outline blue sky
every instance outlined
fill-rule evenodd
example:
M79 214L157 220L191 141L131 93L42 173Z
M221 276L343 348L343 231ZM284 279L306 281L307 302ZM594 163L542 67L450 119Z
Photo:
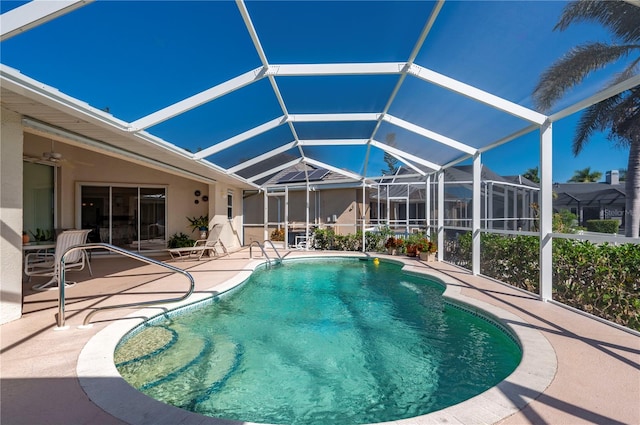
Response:
M1 62L100 109L107 107L117 118L132 121L261 65L234 1L173 2L169 1L99 1L2 43L0 54ZM587 41L606 40L606 33L594 25L579 24L562 33L551 31L564 4L558 1L448 1L416 59L418 64L531 108L531 92L541 72L571 47ZM289 1L281 2L246 2L269 63L401 62L407 59L433 5L429 2L339 1L314 2ZM406 78L389 113L476 146L495 140L527 124L413 78ZM196 151L283 114L266 79L152 128L148 131L178 145ZM319 112L380 112L397 80L395 76L279 78L278 83L290 113ZM567 181L575 170L589 167L600 172L627 167L627 151L616 148L601 135L594 137L577 158L571 154L571 142L577 115L554 124L554 181ZM539 164L538 133L534 133L482 155L485 164L502 175L519 174ZM321 149L313 150L320 160L334 160L339 167L362 171L361 149L343 148L337 154ZM565 97L556 110L599 90L619 65L595 75ZM309 125L302 130L306 134L337 138L342 130L352 138L371 131L371 124L353 123L322 130ZM280 130L264 137L263 150L289 142ZM378 172L384 165L380 151L370 158L369 170ZM437 146L426 148L426 154L444 158L452 153ZM420 150L414 140L399 138L399 147ZM233 165L232 151L218 157L228 165ZM247 156L262 153L255 147L238 152ZM2 1L3 12L20 3ZM377 140L385 140L382 126Z

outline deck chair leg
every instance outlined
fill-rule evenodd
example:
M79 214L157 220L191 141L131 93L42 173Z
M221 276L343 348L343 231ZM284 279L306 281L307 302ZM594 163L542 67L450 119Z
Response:
M85 260L87 263L88 268L89 270L90 276L93 276L92 270L90 262L90 257L89 259L87 255L86 254L85 252Z
M56 277L52 277L49 281L43 284L37 284L32 286L32 289L38 291L45 291L57 289L58 278ZM66 281L65 284L65 288L68 288L73 286L77 283L76 282L72 282Z
M218 242L219 242L222 248L225 255L229 255L225 245L224 245L222 241L219 240Z
M32 286L32 289L38 291L45 291L51 289L55 289L51 286L55 284L56 284L58 279L55 275L50 280L45 283L41 284L37 284Z

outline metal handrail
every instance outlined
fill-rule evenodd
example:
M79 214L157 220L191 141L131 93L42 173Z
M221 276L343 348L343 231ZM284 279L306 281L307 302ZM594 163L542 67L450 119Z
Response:
M191 274L182 269L126 250L106 243L91 243L72 246L63 253L60 260L58 309L58 313L57 324L59 329L65 327L65 277L65 256L70 252L78 250L105 249L109 251L118 253L131 258L136 259L149 264L156 265L166 268L174 272L184 275L190 282L190 288L186 294L178 298L174 298L152 301L147 301L109 306L98 307L89 313L84 319L83 326L87 326L91 318L100 311L110 309L149 306L181 301L187 298L194 292L195 284L194 280Z
M282 258L278 251L277 250L275 246L271 240L265 240L264 242L266 245L267 241L271 246L273 250L276 254L281 264L282 261Z
M267 266L271 266L271 261L265 250L263 245L259 242L254 240L250 243L249 247L250 251L250 258L253 258L252 250L252 246L255 244L259 247L264 257L266 258L267 262Z

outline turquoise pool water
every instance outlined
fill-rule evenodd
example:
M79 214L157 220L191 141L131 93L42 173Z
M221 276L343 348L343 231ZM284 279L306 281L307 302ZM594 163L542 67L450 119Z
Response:
M521 358L521 351L511 337L490 322L444 302L440 285L426 279L402 273L399 265L351 259L284 262L283 266L256 271L246 283L212 301L140 328L120 344L115 356L118 369L124 378L141 391L161 401L205 415L254 422L280 424L363 424L412 417L439 410L477 395L501 381L515 369Z

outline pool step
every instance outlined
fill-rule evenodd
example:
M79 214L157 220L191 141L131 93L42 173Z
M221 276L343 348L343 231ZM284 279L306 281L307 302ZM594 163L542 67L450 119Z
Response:
M178 336L175 331L165 326L146 326L140 331L119 345L114 356L114 360L116 367L120 368L130 364L137 363L148 358L155 356L166 350L177 342Z
M199 362L204 354L209 350L208 344L201 338L195 335L190 338L185 338L184 330L175 330L177 336L173 343L164 345L162 349L158 349L123 362L116 365L122 377L134 387L144 391L159 385L178 376L186 369ZM147 344L142 334L141 339L131 342L146 346L155 346L155 344Z
M214 336L197 360L185 366L180 372L165 379L157 385L144 389L145 393L152 397L161 399L166 403L193 411L197 411L197 406L221 388L226 382L239 363L238 346L229 340Z
M123 377L132 385L152 397L163 400L163 402L190 410L196 411L198 405L207 399L222 387L237 368L242 356L242 349L231 340L221 336L213 336L210 341L206 341L199 335L191 334L185 329L177 329L177 341L170 345L166 344L161 347L168 347L160 351L155 347L160 344L140 340L131 342L150 347L154 349L138 349L137 356L128 353L137 350L131 349L121 358L131 357L120 362L119 370Z

